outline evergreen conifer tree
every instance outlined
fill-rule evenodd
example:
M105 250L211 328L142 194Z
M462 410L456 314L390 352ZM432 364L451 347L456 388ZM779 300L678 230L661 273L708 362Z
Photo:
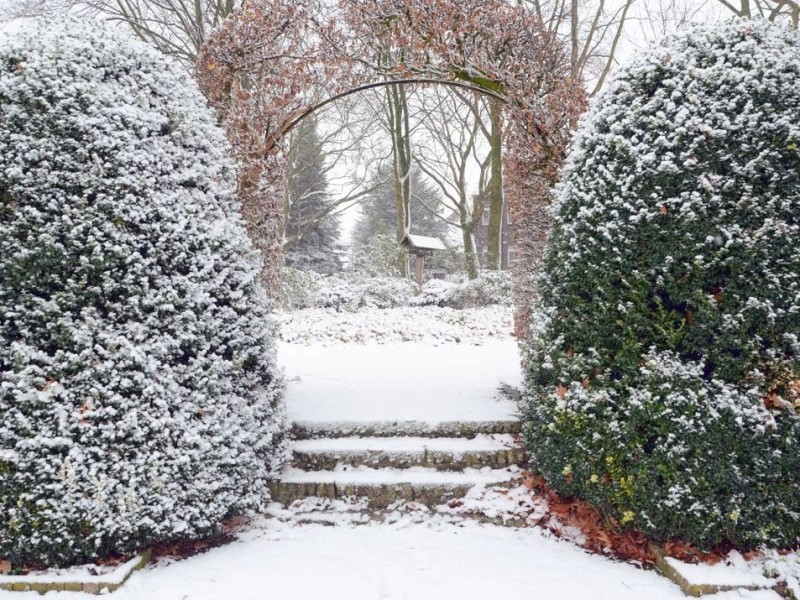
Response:
M340 221L337 214L325 214L330 208L331 196L329 192L322 145L318 132L317 119L313 115L301 120L292 137L287 168L289 209L285 236L287 243L285 259L287 266L302 270L308 270L329 275L342 269L339 253L339 233Z

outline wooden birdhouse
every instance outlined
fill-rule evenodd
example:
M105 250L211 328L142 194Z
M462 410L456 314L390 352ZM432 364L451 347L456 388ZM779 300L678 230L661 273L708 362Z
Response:
M415 266L415 280L421 289L423 278L425 256L431 256L435 251L447 250L444 244L439 238L416 235L407 233L402 240L401 244L408 249L409 253L416 257Z

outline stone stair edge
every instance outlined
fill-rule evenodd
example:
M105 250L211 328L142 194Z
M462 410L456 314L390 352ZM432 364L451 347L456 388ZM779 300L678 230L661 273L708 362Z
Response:
M270 486L272 500L288 506L293 501L310 497L337 499L363 497L368 499L369 510L382 509L397 501L415 501L431 506L443 504L453 499L463 497L477 484L473 482L454 483L437 483L426 485L416 485L409 483L370 483L294 482L275 481ZM506 481L486 482L486 486L507 487L513 485L514 478Z
M293 445L293 450L298 453L344 453L351 454L367 452L401 453L408 454L427 452L447 452L456 454L463 452L484 452L508 450L518 447L513 434L477 434L474 438L455 437L389 436L361 437L350 436L334 438L314 438L297 440Z
M420 486L456 484L483 485L492 485L512 480L521 476L522 470L517 464L494 469L487 466L480 468L468 468L463 470L448 472L442 472L432 468L418 466L410 468L379 468L359 467L354 469L334 470L307 470L292 468L285 469L278 482L286 484L325 484L371 486L404 485Z
M493 469L504 468L525 463L526 454L523 448L515 445L490 449L476 446L474 450L460 448L456 449L430 448L423 446L413 449L349 449L345 447L339 450L331 449L328 443L325 450L311 448L307 450L295 447L291 466L307 471L331 471L343 464L357 467L407 469L414 467L422 467L435 469L439 471L456 471L468 468L489 467ZM352 438L336 438L346 440Z
M522 432L522 422L514 419L507 420L447 421L436 423L410 420L406 421L390 421L360 422L349 421L333 422L324 422L297 420L292 423L291 432L295 439L337 438L348 437L428 437L472 437L482 434L517 434Z

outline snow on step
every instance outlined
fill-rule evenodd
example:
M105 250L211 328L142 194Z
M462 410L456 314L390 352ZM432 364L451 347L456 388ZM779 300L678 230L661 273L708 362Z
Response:
M491 452L509 449L515 446L514 438L508 434L498 434L492 435L480 434L473 438L463 438L395 437L352 437L300 440L295 443L294 450L299 453L355 453L366 452L405 453L444 452L455 454L471 452Z
M508 421L517 419L517 409L513 402L498 395L498 389L503 383L517 387L521 382L518 351L515 340L491 340L480 346L449 344L434 347L419 343L375 345L349 345L345 348L335 346L279 344L279 360L285 367L289 379L286 397L289 418L294 421L368 422L415 421L429 424L464 421Z
M325 421L311 420L294 422L292 430L294 438L300 440L312 438L338 438L351 436L368 437L463 437L470 438L483 434L504 434L521 432L521 422L515 418L510 420L470 421L448 421L433 423L409 420L387 421L362 421L358 422L346 421Z
M348 470L342 469L327 471L309 471L293 468L286 469L280 481L271 483L270 489L273 500L288 505L296 500L318 497L327 499L366 498L370 510L384 509L398 501L415 501L431 506L443 504L454 498L464 497L474 486L506 486L519 477L521 472L518 467L513 466L506 469L467 469L457 472L444 472L422 467L403 469L356 467Z
M467 469L456 472L444 472L422 467L415 467L407 469L375 469L364 467L326 471L308 471L292 468L285 469L280 481L285 484L333 484L338 486L359 485L387 486L408 484L414 486L429 486L492 485L511 481L520 476L521 470L514 466L504 469Z
M493 435L479 435L473 438L378 437L350 437L301 440L295 444L293 465L304 470L316 470L333 469L342 462L354 466L408 468L416 466L431 467L440 470L456 470L468 467L486 467L499 468L521 463L524 458L524 450L516 445L512 436L508 434Z

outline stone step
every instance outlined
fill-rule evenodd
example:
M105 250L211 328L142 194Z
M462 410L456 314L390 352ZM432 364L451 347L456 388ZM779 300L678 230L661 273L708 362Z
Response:
M472 438L378 437L357 438L351 437L324 439L314 439L300 440L295 443L293 466L308 471L331 470L342 464L378 468L390 467L400 469L418 466L428 467L443 471L455 471L470 467L477 468L485 467L498 468L522 464L525 459L525 451L516 444L513 436L509 434L479 434Z
M334 422L294 421L292 428L292 434L295 440L326 438L359 437L381 437L470 438L483 434L519 434L522 430L522 423L517 420L503 420L501 421L459 421L432 423L417 421L355 422Z
M293 468L285 469L280 481L272 482L270 489L273 500L287 505L296 500L311 497L337 499L359 497L367 497L370 510L383 509L398 501L417 502L430 506L442 504L454 498L463 497L474 485L509 485L522 474L518 467L513 466L505 469L467 469L457 472L444 472L429 468L417 467L406 469L375 469L360 467L348 470L322 471L309 471Z

